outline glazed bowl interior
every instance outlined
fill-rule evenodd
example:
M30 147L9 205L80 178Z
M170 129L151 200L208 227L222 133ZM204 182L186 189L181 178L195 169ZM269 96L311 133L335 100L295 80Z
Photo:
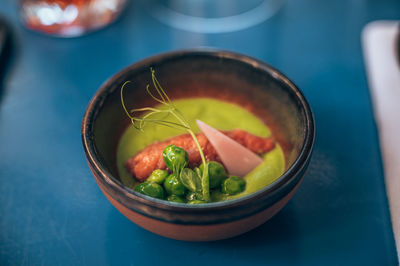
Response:
M116 158L118 144L121 136L130 123L122 107L120 95L121 86L127 81L132 81L124 92L128 109L145 107L156 104L146 92L145 88L147 84L151 83L151 75L150 68L154 68L158 79L171 99L176 99L192 97L210 97L238 104L250 111L266 123L270 128L274 137L279 143L283 149L286 162L286 170L291 168L304 150L305 142L310 132L310 116L305 109L302 95L288 79L271 67L256 60L236 54L220 52L190 52L174 53L152 58L131 66L122 71L105 83L93 99L87 119L91 122L85 135L89 136L95 157L104 172L119 185L123 187L118 174Z

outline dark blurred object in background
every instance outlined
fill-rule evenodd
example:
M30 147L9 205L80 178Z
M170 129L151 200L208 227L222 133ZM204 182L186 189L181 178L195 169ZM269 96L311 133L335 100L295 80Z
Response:
M10 26L9 25L3 18L0 18L0 103L4 92L3 88L3 84L8 68L9 68L12 49L11 38Z
M27 28L49 34L64 37L75 37L100 28L105 26L114 21L122 11L127 2L126 0L19 0L20 14L23 22Z
M8 53L7 50L8 50L10 34L9 27L5 20L1 18L0 19L0 64L1 66L4 62Z

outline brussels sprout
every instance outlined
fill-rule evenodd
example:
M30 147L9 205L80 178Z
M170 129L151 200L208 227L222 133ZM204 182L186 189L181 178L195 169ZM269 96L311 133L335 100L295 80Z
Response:
M207 203L205 201L201 200L193 200L191 201L186 202L189 204L202 204Z
M182 196L185 194L186 190L185 186L183 185L179 179L180 178L177 178L175 174L171 174L165 179L164 183L164 187L166 191L169 195L173 195Z
M223 182L222 187L222 192L230 195L234 195L244 191L246 184L245 180L242 179L242 178L235 176L233 176L228 178Z
M167 200L173 202L181 203L185 203L185 200L182 198L176 195L171 195L167 197Z
M189 160L188 153L182 148L178 147L174 145L168 145L163 151L163 158L166 165L171 170L178 175L179 175L180 171L186 166L187 166Z
M164 199L164 190L161 185L160 185L156 183L142 182L144 183L141 183L135 187L135 191L148 196L161 199Z
M168 175L168 171L159 169L157 169L153 171L151 175L147 178L146 182L151 182L155 183L162 184Z
M223 165L215 161L211 161L207 163L208 165L209 180L210 188L215 188L221 185L222 182L227 178L228 178L228 175ZM203 172L204 168L204 164L201 164L200 167L201 172Z

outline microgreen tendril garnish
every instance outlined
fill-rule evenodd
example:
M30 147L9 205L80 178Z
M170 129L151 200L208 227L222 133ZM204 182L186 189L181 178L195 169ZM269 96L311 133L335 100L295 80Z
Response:
M180 110L176 108L176 107L170 99L160 84L155 75L155 71L151 68L152 81L155 93L151 92L150 85L145 86L147 93L157 102L163 106L163 108L149 107L128 110L125 105L123 93L125 87L131 81L126 81L121 88L121 100L122 106L126 114L130 119L133 126L137 129L142 131L146 123L153 123L168 127L169 127L186 131L190 134L194 141L200 154L202 162L205 166L201 177L202 195L204 201L209 202L210 198L209 184L208 167L204 154L198 141L188 121ZM161 119L154 118L154 114L164 114L163 118ZM167 117L173 117L175 121L166 120Z

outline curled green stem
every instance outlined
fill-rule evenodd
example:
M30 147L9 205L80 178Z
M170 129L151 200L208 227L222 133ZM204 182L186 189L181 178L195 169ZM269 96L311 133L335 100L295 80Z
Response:
M204 167L201 179L202 181L202 192L203 200L207 202L211 201L210 200L209 182L208 167L208 163L206 162L204 154L200 145L195 135L192 130L188 130L189 133L192 137L199 151L203 165L204 165Z
M132 110L129 112L124 102L123 91L125 87L130 81L126 81L121 88L121 100L122 106L126 114L130 119L134 127L139 130L142 130L146 122L150 122L169 127L186 130L190 134L194 141L200 154L204 169L201 179L202 192L203 201L210 202L210 197L208 166L203 151L188 121L184 116L181 111L177 109L161 86L155 75L155 71L151 68L152 79L153 85L159 97L156 97L150 90L149 84L146 86L146 90L153 99L159 103L167 107L167 109L159 109L152 107L146 107ZM171 114L178 121L176 122L169 121L165 119L152 119L151 116L160 113L166 113L166 115ZM141 117L136 117L132 115L136 112L149 112Z

